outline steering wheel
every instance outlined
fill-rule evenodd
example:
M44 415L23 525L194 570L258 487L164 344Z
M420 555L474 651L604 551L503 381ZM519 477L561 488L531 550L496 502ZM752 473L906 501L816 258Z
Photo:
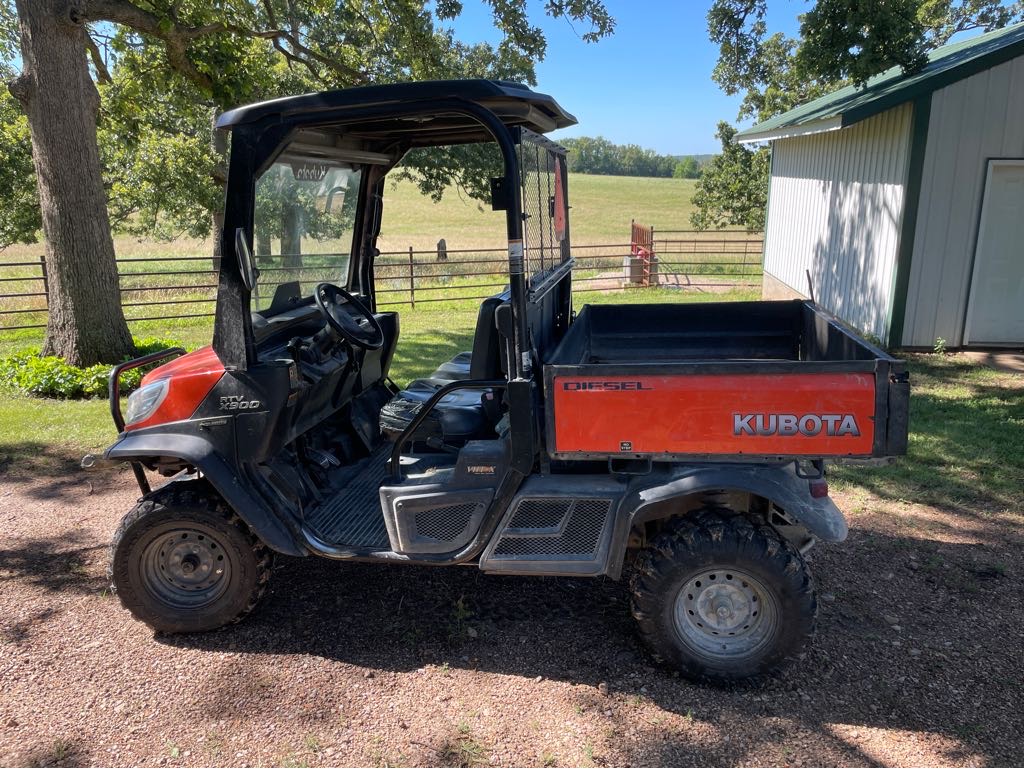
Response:
M344 289L330 283L324 282L317 285L314 290L315 301L328 326L336 335L365 350L378 350L384 345L384 332L375 317L365 305ZM357 311L358 317L341 305L347 304ZM362 325L364 320L369 328Z

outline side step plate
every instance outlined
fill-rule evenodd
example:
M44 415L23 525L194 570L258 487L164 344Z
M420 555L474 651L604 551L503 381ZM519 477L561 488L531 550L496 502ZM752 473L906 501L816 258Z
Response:
M615 515L626 488L625 484L604 476L545 476L528 479L517 494L492 540L481 557L480 568L484 571L509 574L596 575L606 572Z

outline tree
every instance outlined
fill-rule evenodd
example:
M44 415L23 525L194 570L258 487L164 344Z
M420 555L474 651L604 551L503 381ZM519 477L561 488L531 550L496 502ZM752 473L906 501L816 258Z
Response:
M1005 3L1001 0L891 0L867 3L862 0L818 0L801 19L799 39L768 33L765 18L767 0L714 0L707 16L710 40L719 45L719 56L712 77L727 94L744 94L737 119L761 122L850 82L862 86L870 77L896 65L911 73L925 64L927 52L947 42L956 33L976 29L993 30L1024 18L1024 2ZM724 130L720 122L717 136L723 141L723 157L704 168L695 199L699 208L690 216L694 226L717 227L763 221L764 213L754 215L751 206L759 200L766 204L768 149L746 149L731 142L736 129ZM751 175L734 179L723 170L744 171Z
M459 15L460 0L440 0L430 6L423 0L263 0L259 3L233 0L215 4L192 0L17 0L23 70L8 87L24 108L30 126L51 285L50 316L44 348L79 365L120 358L133 349L121 308L97 135L100 98L88 66L90 60L103 89L114 80L92 35L112 27L116 44L140 54L140 61L154 63L165 89L143 93L143 104L156 94L192 90L207 106L206 131L214 111L249 99L264 83L252 76L267 71L261 65L271 60L273 69L324 88L421 78L445 70L459 50L451 34L436 25ZM505 65L532 74L532 62L544 57L546 42L542 31L530 23L524 6L501 0L487 0L504 40L492 51ZM583 38L591 42L611 33L615 25L600 0L549 0L544 7L548 15L590 25ZM157 210L140 198L124 211ZM139 169L128 157L113 158L115 166ZM164 164L174 161L175 151L163 154ZM118 199L131 200L128 188ZM216 176L216 161L209 174Z
M14 98L7 91L0 91L0 249L15 243L34 243L41 224L39 202L34 173L28 122Z
M575 173L654 177L671 177L677 161L673 156L661 155L650 149L646 149L634 144L624 145L617 145L602 137L580 137L563 140L563 144L569 152L568 159L570 171Z
M719 229L729 226L741 226L752 232L764 230L768 185L768 150L764 148L750 150L734 141L736 129L724 121L719 123L716 136L721 142L721 152L704 166L693 199L696 210L691 215L691 223L698 229Z
M686 156L674 166L672 175L674 178L689 179L698 179L701 173L700 165L694 157L690 156Z
M43 353L60 355L73 365L86 366L105 360L116 360L135 352L121 306L117 270L101 174L96 131L99 97L85 58L86 36L84 27L73 19L74 10L63 0L16 0L21 26L22 74L9 82L9 89L25 111L31 131L34 167L38 188L49 288L49 314Z

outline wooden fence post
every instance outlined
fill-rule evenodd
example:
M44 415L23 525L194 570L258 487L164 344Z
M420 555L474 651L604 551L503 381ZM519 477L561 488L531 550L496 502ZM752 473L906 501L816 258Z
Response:
M414 254L413 247L409 246L409 269L410 291L410 298L411 308L415 310L415 283L414 260Z
M40 254L41 273L44 291L45 295L44 300L48 314L49 300L49 285L48 276L45 258L45 254Z
M47 271L45 259L45 254L40 254L39 258L41 267L41 272L44 290L47 296L47 304L48 302L49 288Z

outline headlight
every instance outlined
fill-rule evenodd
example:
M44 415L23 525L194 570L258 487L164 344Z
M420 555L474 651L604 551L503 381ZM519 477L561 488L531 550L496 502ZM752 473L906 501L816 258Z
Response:
M128 399L125 421L128 426L147 419L154 413L164 400L168 391L169 379L163 379L143 386L130 395Z

